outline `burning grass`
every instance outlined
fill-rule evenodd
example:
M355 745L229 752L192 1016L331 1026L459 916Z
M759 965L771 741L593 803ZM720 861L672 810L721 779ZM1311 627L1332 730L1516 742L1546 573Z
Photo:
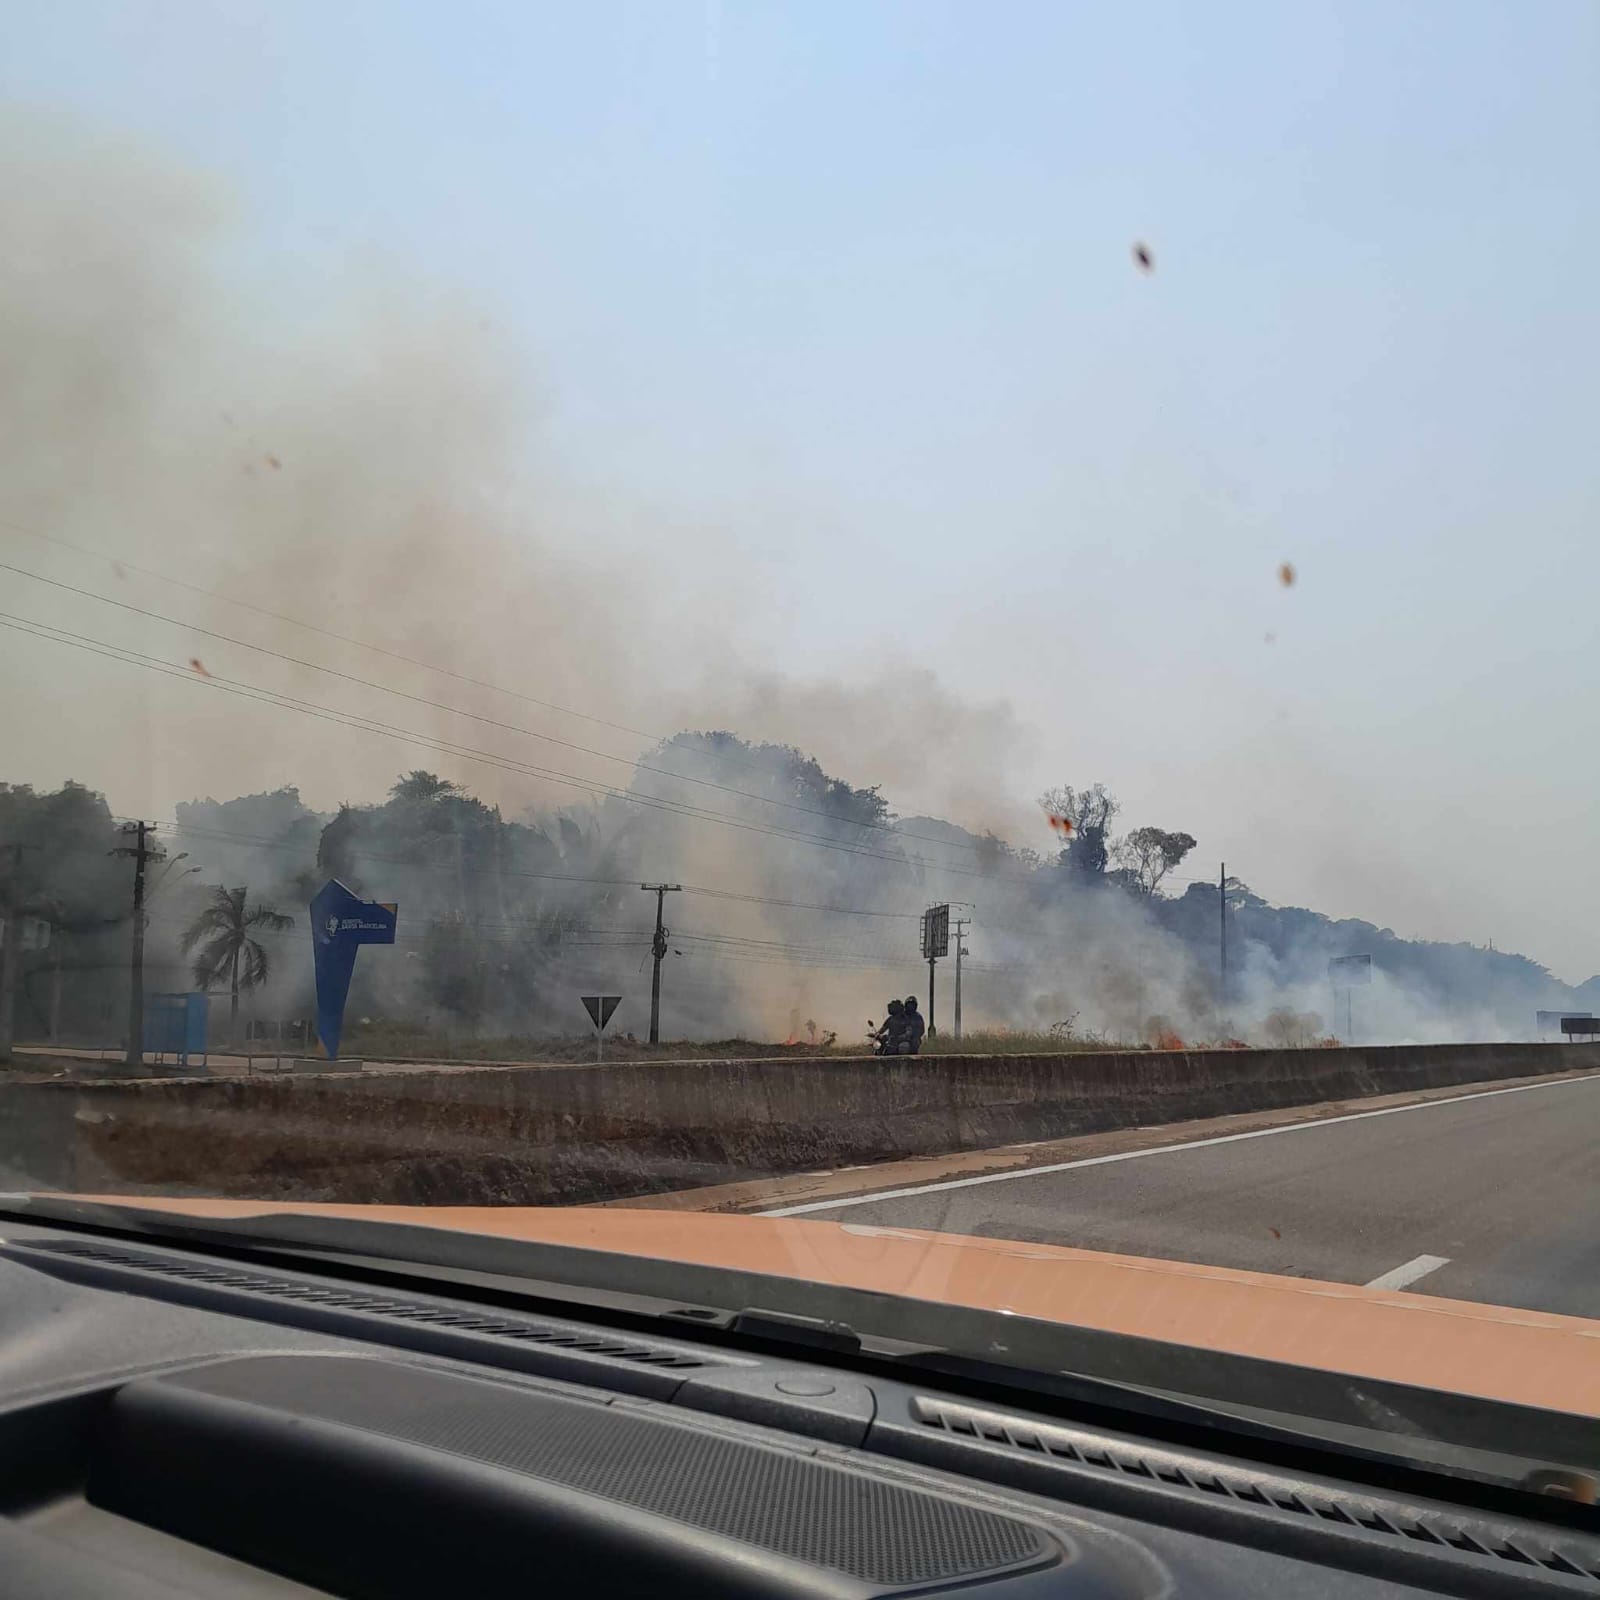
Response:
M594 1062L595 1044L592 1034L554 1038L522 1036L469 1037L452 1035L398 1020L351 1025L346 1028L341 1053L371 1060L447 1062ZM716 1040L668 1040L654 1046L629 1034L607 1034L604 1047L605 1061L707 1059L715 1058L746 1059L857 1053L834 1047L823 1051L804 1041L796 1044L735 1038Z
M560 1062L593 1062L593 1035L550 1038L507 1036L477 1038L453 1036L415 1024L385 1021L351 1025L345 1031L343 1053L373 1061ZM626 1033L605 1038L605 1060L766 1059L785 1057L858 1056L868 1054L865 1042L840 1042L818 1047L805 1038L793 1043L733 1038L717 1040L667 1040L654 1047ZM1059 1054L1130 1048L1097 1034L1078 1034L1061 1030L993 1030L968 1031L960 1041L943 1032L924 1042L924 1055Z

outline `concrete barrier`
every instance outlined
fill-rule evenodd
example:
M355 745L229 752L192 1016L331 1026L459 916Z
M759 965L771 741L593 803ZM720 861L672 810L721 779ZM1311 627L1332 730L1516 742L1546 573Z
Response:
M1247 1111L1600 1067L1600 1043L898 1058L794 1058L446 1069L196 1080L0 1084L0 1173L6 1186L130 1192L153 1190L261 1198L472 1204L576 1203L924 1154L936 1154Z

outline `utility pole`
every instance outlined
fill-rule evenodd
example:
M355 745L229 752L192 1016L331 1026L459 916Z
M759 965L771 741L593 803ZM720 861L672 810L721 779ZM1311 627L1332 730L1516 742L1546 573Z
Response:
M9 1057L13 1041L14 998L19 961L22 925L21 914L21 870L23 845L19 842L11 845L11 868L4 901L3 924L0 928L0 1003L0 1058Z
M1227 982L1228 978L1227 961L1226 884L1226 868L1224 862L1219 864L1219 910L1220 958L1219 1009L1225 1008L1227 1003Z
M660 883L656 884L641 884L641 891L657 894L656 920L652 946L654 961L652 982L649 1044L659 1044L659 1026L661 971L663 960L668 951L668 931L664 925L664 893L681 891L681 885Z
M970 924L970 919L956 919L953 923L955 934L955 978L953 1032L954 1040L959 1041L962 1036L962 958L967 952L964 946L965 931Z
M134 862L132 933L129 1000L129 1035L124 1059L127 1066L138 1067L142 1065L145 874L148 862L165 860L165 852L160 845L149 842L153 825L141 820L124 825L121 832L134 838L134 844L116 848L112 854L132 858Z

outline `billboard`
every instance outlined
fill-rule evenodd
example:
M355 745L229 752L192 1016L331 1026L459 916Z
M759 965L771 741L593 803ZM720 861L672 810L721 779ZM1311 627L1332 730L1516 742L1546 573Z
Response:
M1350 955L1331 959L1328 968L1330 981L1334 986L1346 988L1371 985L1371 955Z
M1542 1034L1561 1030L1562 1019L1576 1017L1588 1018L1593 1016L1593 1012L1568 1010L1537 1010L1536 1015L1536 1031Z
M922 916L922 953L924 960L944 957L948 954L950 910L948 903L929 908Z

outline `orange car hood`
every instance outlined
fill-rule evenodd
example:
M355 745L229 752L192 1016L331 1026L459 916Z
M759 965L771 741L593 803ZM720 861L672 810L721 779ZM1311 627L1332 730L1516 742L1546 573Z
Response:
M816 1220L606 1208L420 1207L301 1204L143 1196L73 1196L183 1216L229 1219L285 1214L337 1216L447 1229L748 1271L994 1311L1569 1412L1600 1416L1600 1321L1401 1292L1055 1246Z

